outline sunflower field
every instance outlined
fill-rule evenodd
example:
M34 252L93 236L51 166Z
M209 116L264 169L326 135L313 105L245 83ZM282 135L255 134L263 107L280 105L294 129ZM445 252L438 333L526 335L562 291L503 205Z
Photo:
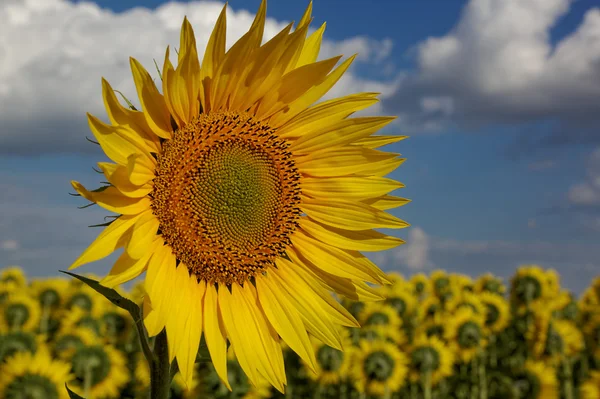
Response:
M221 382L213 367L204 343L200 346L191 389L185 389L181 375L175 375L171 388L171 398L492 398L586 399L600 398L600 277L578 298L560 288L558 273L533 265L519 267L507 288L500 278L487 274L474 280L467 276L436 270L429 275L417 274L408 279L393 273L387 275L394 283L373 290L373 296L381 296L381 300L367 303L345 299L336 302L359 321L361 328L349 326L340 332L345 350L341 351L313 340L317 363L313 371L291 350L284 350L287 385L285 394L278 392L267 383L252 385L238 364L233 351L229 351L227 372L230 389ZM51 399L69 397L65 386L88 399L115 398L147 398L150 380L148 367L140 350L136 330L128 314L76 279L50 278L28 280L20 268L10 267L0 272L0 398ZM145 296L142 282L122 294L140 304Z

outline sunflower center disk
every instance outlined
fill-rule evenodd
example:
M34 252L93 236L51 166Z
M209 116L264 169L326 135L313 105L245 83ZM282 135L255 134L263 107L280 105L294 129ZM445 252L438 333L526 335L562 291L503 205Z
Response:
M50 380L43 376L32 374L25 374L25 375L18 377L9 384L6 390L6 399L20 399L24 398L29 399L58 399L59 395L55 384Z
M159 220L161 234L172 249L178 260L182 262L199 278L207 281L227 284L240 283L270 266L289 244L289 235L295 230L300 213L298 206L300 199L299 174L287 149L288 143L278 138L268 125L253 120L249 115L232 113L215 113L202 115L174 134L174 138L163 145L163 153L159 156L153 193L152 210Z

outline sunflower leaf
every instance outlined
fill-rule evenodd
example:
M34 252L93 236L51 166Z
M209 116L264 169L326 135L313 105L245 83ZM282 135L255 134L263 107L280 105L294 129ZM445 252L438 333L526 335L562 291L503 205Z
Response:
M66 383L65 382L65 387L68 393L70 399L86 399L73 392L69 389Z

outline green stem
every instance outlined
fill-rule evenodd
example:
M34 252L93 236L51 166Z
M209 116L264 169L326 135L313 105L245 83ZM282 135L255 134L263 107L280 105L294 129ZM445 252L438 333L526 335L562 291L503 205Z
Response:
M574 397L571 365L570 361L567 357L563 357L562 364L563 362L564 384L564 389L565 399L573 399Z
M168 399L170 389L171 381L170 366L166 331L164 328L156 337L154 345L154 354L155 358L151 364L151 386L150 399Z
M84 397L87 399L93 399L90 395L91 386L92 382L92 367L89 363L85 365L84 378Z
M490 338L490 365L494 370L497 366L497 356L496 339L496 335L491 335Z
M411 395L411 399L417 399L417 384L412 382L410 390Z
M40 328L40 333L43 334L47 333L48 329L48 324L50 312L50 307L45 301L42 308L42 312L40 320L40 325L39 330Z
M482 355L482 360L479 364L479 383L480 395L480 399L487 399L487 386L486 369L485 354Z
M432 382L431 380L432 374L431 370L427 370L424 375L423 381L423 385L424 399L431 399L432 397Z
M472 399L477 399L478 395L478 383L479 377L478 373L477 356L475 356L472 361L471 366L471 374L472 382L470 395Z

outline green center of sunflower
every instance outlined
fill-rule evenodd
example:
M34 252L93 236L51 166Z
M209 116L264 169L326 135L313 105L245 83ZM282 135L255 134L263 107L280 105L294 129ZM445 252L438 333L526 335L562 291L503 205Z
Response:
M159 155L152 195L152 209L160 223L160 232L178 260L186 265L199 279L226 284L241 283L270 266L290 243L289 236L295 230L300 213L300 176L289 151L287 142L277 137L274 130L266 124L253 120L248 114L224 113L202 115L174 134L172 139L163 143L163 152Z
M76 324L77 327L81 327L90 329L91 330L97 334L97 335L100 334L100 326L98 320L94 319L91 315L86 315L81 318Z
M395 363L393 358L387 353L383 351L375 351L367 356L364 361L363 369L369 380L384 381L391 377L394 370Z
M434 286L437 293L443 293L448 288L450 283L448 278L446 277L438 277L434 282Z
M428 346L422 346L413 351L412 356L412 363L413 367L417 369L422 374L428 371L432 372L438 369L440 364L440 355L436 349L432 347Z
M122 333L126 329L127 325L127 321L122 315L115 312L108 312L103 315L102 318L108 332L113 335Z
M6 334L0 336L0 363L4 359L11 356L17 352L23 352L27 351L33 353L37 350L37 344L35 336L33 334L20 332L15 332Z
M27 321L30 317L29 310L25 304L19 303L12 303L7 306L4 311L4 317L7 324L13 328L19 328L23 326Z
M439 324L435 324L431 326L429 326L426 330L426 335L429 337L435 336L440 337L442 337L444 333L444 326Z
M74 374L80 381L84 381L89 378L92 386L102 382L108 375L110 371L111 365L110 359L107 353L99 346L85 346L79 348L75 353L71 361Z
M358 316L360 312L364 309L365 305L365 303L364 302L356 301L354 302L352 302L348 308L349 312L354 316Z
M498 320L500 316L500 312L498 308L494 304L488 303L486 303L486 310L487 308L485 325L489 327L493 326Z
M317 351L316 358L319 364L323 371L333 372L339 370L343 362L344 356L343 352L330 347L326 345L322 345Z
M63 335L56 340L55 345L55 349L57 353L60 353L74 349L76 350L84 346L83 342L79 336L72 334L66 334L68 335Z
M415 292L418 294L420 294L424 292L425 288L425 283L421 281L418 281L415 285Z
M531 276L523 276L516 281L515 288L516 294L518 299L525 303L528 303L534 300L539 298L541 294L541 283L535 278Z
M364 324L365 326L372 325L387 325L390 323L389 316L386 314L382 312L374 312L367 318Z
M39 299L41 304L45 306L51 307L55 307L59 305L60 301L60 297L58 293L55 289L50 288L42 291L39 295Z
M499 281L498 281L494 279L489 279L491 280L488 280L484 283L483 290L486 291L493 293L500 293L501 289L501 285L500 285Z
M386 299L385 303L389 305L395 309L398 316L403 317L405 312L406 312L406 303L404 299L397 297L391 297L387 299Z
M76 293L70 299L68 304L68 308L77 307L78 307L86 311L90 311L92 307L93 304L91 299L87 294L83 293Z
M6 387L5 394L5 399L59 399L59 394L56 385L50 380L44 376L32 374L27 374L17 377Z
M549 355L559 354L563 352L564 348L564 342L562 337L554 327L550 325L547 332L547 336L545 352Z
M468 321L459 327L457 336L459 345L463 348L472 348L478 346L481 338L481 331L479 325L472 321Z

